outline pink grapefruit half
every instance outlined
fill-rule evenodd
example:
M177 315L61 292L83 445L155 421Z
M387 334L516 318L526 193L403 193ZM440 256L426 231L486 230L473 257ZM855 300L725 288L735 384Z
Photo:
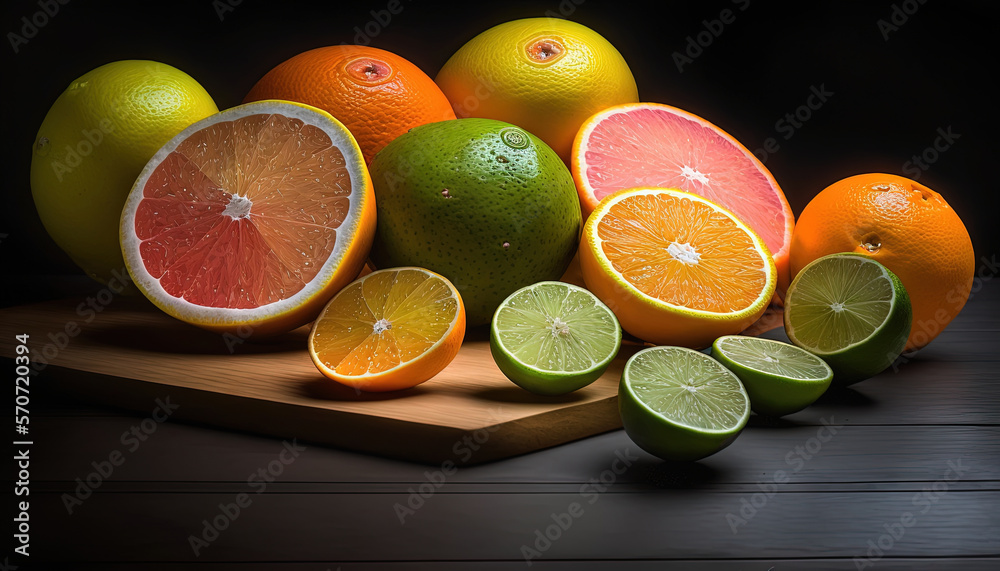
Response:
M375 220L374 191L361 151L348 129L326 112L307 105L281 101L263 101L242 105L205 118L182 131L155 154L138 177L122 211L120 238L124 259L135 284L155 305L174 317L209 330L234 331L242 337L272 335L312 322L328 300L361 272L374 237Z
M733 137L707 120L675 107L654 103L635 103L610 107L590 117L576 134L571 157L571 169L578 191L585 220L603 198L619 190L640 187L676 188L699 195L729 210L758 234L772 253L778 273L778 290L783 293L789 283L789 251L794 221L793 213L782 191L772 175L758 159Z

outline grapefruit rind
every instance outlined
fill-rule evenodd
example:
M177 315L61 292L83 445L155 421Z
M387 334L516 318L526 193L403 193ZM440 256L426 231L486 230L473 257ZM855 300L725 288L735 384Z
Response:
M375 211L373 186L359 146L347 128L330 114L318 108L291 101L267 100L240 105L217 113L187 127L156 152L140 173L126 201L121 217L120 238L127 270L135 284L152 303L171 316L200 327L217 332L234 332L242 338L251 336L262 337L288 331L310 322L333 294L356 277L363 268L374 237L374 219ZM295 294L282 300L250 309L212 307L195 304L167 292L156 278L147 271L139 250L140 242L134 227L135 213L144 196L144 188L150 176L179 145L197 132L218 123L236 120L258 114L281 114L319 128L330 137L332 144L342 152L351 178L348 215L337 230L337 239L332 251L314 278Z
M584 227L582 242L586 247L580 247L580 259L584 277L599 271L613 279L605 281L590 280L586 283L587 287L613 310L623 328L631 334L649 343L704 348L720 335L737 333L747 328L763 314L773 297L777 283L777 272L772 256L761 238L751 229L728 210L700 196L677 189L655 188L622 189L604 198L588 219ZM724 215L750 236L767 272L765 286L753 302L742 309L725 313L702 310L672 304L646 294L626 280L613 266L604 253L597 226L604 214L615 204L633 195L668 193L704 204ZM675 322L668 333L657 317L665 312L672 314ZM614 300L623 295L633 298L639 303L620 304Z

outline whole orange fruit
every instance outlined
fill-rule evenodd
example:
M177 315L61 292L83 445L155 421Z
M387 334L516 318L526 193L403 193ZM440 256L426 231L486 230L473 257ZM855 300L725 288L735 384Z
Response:
M453 105L458 116L496 119L517 125L542 139L569 165L573 138L586 118L607 107L618 104L639 102L636 83L627 63L614 46L597 32L583 25L563 19L542 17L516 20L497 25L473 38L452 55L436 76L436 81Z
M898 276L910 297L914 319L904 351L911 351L925 346L939 334L961 310L969 296L975 272L975 256L970 236L961 219L940 194L912 180L891 174L872 173L853 176L834 183L815 196L802 212L793 231L790 258L792 276L814 259L837 252L856 252L873 257Z
M356 45L340 45L318 48L301 53L278 65L262 77L249 92L244 102L268 99L283 99L308 104L327 111L348 127L361 147L366 163L370 163L376 153L396 137L419 125L456 118L451 104L432 79L413 63L394 53L373 47Z

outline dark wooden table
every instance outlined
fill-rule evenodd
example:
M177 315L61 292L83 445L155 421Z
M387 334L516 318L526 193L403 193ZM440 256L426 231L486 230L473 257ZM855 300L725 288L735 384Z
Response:
M45 392L44 372L35 380L31 414L30 559L6 552L8 568L246 570L519 569L744 569L766 571L813 569L1000 569L1000 284L981 278L961 316L930 346L877 377L825 397L806 410L776 422L754 418L733 446L694 465L669 465L642 452L620 430L527 455L481 465L429 466L172 421L161 411L144 415L76 402ZM19 300L78 294L73 285L50 289L21 287Z

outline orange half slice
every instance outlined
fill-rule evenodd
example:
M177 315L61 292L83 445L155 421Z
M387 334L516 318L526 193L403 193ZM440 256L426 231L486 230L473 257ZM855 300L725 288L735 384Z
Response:
M466 322L464 305L458 291L448 279L430 271L415 266L374 271L353 282L332 298L313 325L309 340L309 352L318 369L328 378L360 390L378 392L409 388L430 379L448 365L456 356L464 338Z
M709 346L718 336L738 333L750 325L764 313L775 290L777 278L774 262L763 240L728 210L702 197L676 189L642 188L619 191L601 201L585 225L580 252L581 270L587 287L613 310L624 329L633 335L651 343L699 348Z

